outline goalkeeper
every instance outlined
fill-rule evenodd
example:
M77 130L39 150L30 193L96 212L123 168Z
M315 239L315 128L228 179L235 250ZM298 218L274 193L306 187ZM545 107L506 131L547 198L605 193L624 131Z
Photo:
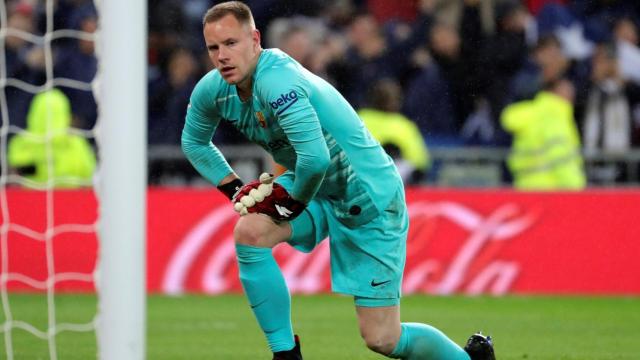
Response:
M402 182L391 160L368 132L346 100L328 83L308 71L286 54L276 49L262 49L250 9L239 1L220 3L208 10L203 19L205 41L209 56L215 67L199 81L192 93L182 136L183 151L196 169L234 202L234 206L241 214L234 231L240 279L252 309L274 355L273 359L302 359L299 342L293 334L290 313L290 296L282 274L272 255L272 248L283 241L307 253L328 236L330 240L332 285L333 291L353 296L362 337L369 348L390 358L409 359L494 359L490 339L478 334L472 336L464 350L430 325L400 322L399 298L404 265L408 218ZM228 121L250 140L258 144L271 154L276 162L290 169L274 181L268 175L244 186L211 140L219 121Z

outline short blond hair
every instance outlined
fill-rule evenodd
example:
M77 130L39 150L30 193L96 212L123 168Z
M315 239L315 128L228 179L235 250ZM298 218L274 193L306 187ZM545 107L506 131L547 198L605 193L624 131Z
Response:
M255 28L255 22L250 8L245 4L239 1L228 1L216 5L208 9L203 18L203 26L209 23L217 21L228 15L231 15L242 24L247 24L254 28Z

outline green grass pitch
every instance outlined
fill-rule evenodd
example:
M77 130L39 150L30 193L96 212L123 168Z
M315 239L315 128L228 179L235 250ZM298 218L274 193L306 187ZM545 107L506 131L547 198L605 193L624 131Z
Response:
M473 331L480 329L494 336L497 358L501 360L518 359L547 360L640 359L640 298L615 297L454 297L408 296L402 300L402 320L429 323L439 328L461 345ZM271 359L265 341L255 322L245 299L241 295L168 297L155 295L148 298L147 345L147 360L176 359ZM294 296L292 310L295 331L301 336L303 352L306 360L345 359L383 359L364 347L358 335L352 298L324 294L324 296ZM44 332L47 322L47 298L43 295L9 294L12 319L28 322ZM96 339L94 333L77 333L64 331L57 335L55 343L58 359L96 359ZM67 295L55 296L57 322L90 322L95 311L97 301L93 295ZM14 359L49 359L48 343L21 329L11 331ZM0 335L0 359L6 358L5 334ZM3 310L1 320L5 322L6 316Z

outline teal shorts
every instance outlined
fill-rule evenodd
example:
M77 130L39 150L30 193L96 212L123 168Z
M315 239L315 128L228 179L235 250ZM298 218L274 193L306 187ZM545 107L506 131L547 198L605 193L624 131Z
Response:
M406 243L408 228L408 217L403 187L399 185L395 196L385 210L372 220L361 225L350 227L343 224L337 218L329 200L318 196L312 200L302 214L290 222L292 229L292 236L288 243L303 252L309 252L322 241L327 238L330 243L330 258L332 291L352 295L356 298L356 305L372 307L398 305L401 292L401 287L406 255ZM286 187L291 184L282 184Z

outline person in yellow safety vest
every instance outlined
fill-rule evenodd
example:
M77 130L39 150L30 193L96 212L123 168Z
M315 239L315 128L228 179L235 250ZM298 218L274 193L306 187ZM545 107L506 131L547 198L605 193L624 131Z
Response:
M359 110L358 114L371 134L383 147L388 154L393 158L400 173L405 183L416 183L420 181L431 165L431 160L424 140L416 124L399 112L401 105L402 91L396 80L382 79L375 83L368 94L368 106Z
M31 102L27 117L27 131L15 135L10 139L8 147L8 164L15 169L21 175L34 182L36 187L44 186L52 179L54 187L63 187L68 188L91 185L91 181L96 165L96 159L93 149L85 137L69 133L72 116L69 100L63 92L57 89L53 89L36 95ZM51 163L52 174L49 173L49 159Z
M533 100L517 102L505 108L500 119L504 129L513 134L513 140L511 152L506 163L514 178L514 186L518 189L528 190L583 189L586 185L586 177L584 172L580 138L574 119L572 102L574 98L574 87L568 80L562 79L549 86L548 90L539 92Z

